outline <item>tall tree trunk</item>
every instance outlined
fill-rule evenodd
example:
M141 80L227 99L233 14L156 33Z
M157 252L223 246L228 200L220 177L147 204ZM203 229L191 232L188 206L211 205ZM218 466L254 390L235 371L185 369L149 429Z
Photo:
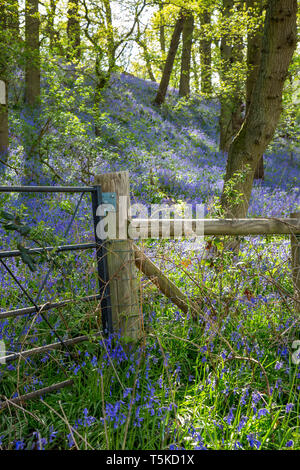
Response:
M237 34L235 39L229 38L227 33L222 35L221 44L221 56L222 62L221 77L222 81L226 84L229 91L224 91L221 98L221 103L220 118L219 122L220 126L220 150L227 152L233 137L238 131L242 122L242 113L241 84L238 77L232 77L232 67L243 60L242 47L242 38ZM225 22L230 23L231 12L235 4L234 0L223 0L223 9L222 14ZM238 1L238 7L242 4L241 0Z
M5 170L5 166L7 162L8 158L9 139L8 126L8 115L7 92L7 88L6 77L1 70L0 75L0 173Z
M166 49L165 38L165 27L164 23L162 19L160 19L159 35L161 52L165 53ZM162 12L163 8L163 3L161 2L159 2L159 7L160 13Z
M181 34L183 29L184 17L181 10L178 20L177 19L171 40L169 49L163 71L162 76L158 90L157 94L154 100L154 104L160 105L164 102L171 75L174 63L175 58L179 43Z
M39 15L38 8L39 0L26 0L25 21L25 42L26 52L25 75L25 104L31 107L36 106L39 100L40 94L40 66L39 43Z
M165 30L165 26L163 17L162 16L160 17L159 34L160 49L161 55L160 53L161 58L159 67L161 71L163 71L164 65L164 58L166 50L166 45ZM162 14L163 8L163 2L159 0L159 8L160 14Z
M246 114L248 113L254 86L257 79L261 57L261 52L263 32L263 26L261 22L261 18L263 6L263 0L247 0L247 9L251 9L250 14L257 16L258 28L254 31L249 31L247 39L247 68L246 91ZM264 179L264 159L262 154L259 159L259 161L255 172L254 179Z
M68 19L67 24L68 46L68 50L67 55L68 59L75 59L80 60L81 54L81 46L80 30L79 7L79 0L68 0L68 10L67 15Z
M24 175L23 180L24 184L32 182L38 183L41 175L41 165L39 155L39 123L40 101L40 57L39 34L39 29L40 23L38 6L39 0L27 0L25 6L25 46L26 52L25 75L25 91L24 102L25 100L24 143L25 156L24 165Z
M182 43L181 70L180 76L179 93L179 97L185 97L189 96L190 92L190 74L191 56L191 52L193 40L194 22L194 18L192 13L190 13L185 17L183 26L182 37Z
M0 6L0 41L3 46L3 52L0 57L0 173L5 172L5 165L7 161L8 157L9 136L8 133L8 115L7 92L7 63L8 57L6 53L6 49L5 45L7 41L7 13L6 6L2 3Z
M115 67L116 58L115 57L116 49L114 35L113 25L112 12L110 0L103 0L105 8L106 28L107 41L108 63L108 78L109 80L111 74L113 71Z
M53 53L56 45L56 36L54 23L56 12L56 1L54 0L50 0L49 7L49 9L47 13L47 32L49 39L50 44L50 49Z
M101 98L103 89L107 83L108 78L106 72L102 68L102 63L103 51L99 50L96 54L95 65L95 74L96 78L95 83L94 106L94 122L95 134L97 137L101 135L101 122L99 124L99 119L101 121L101 117L99 111L99 107L101 102Z
M201 36L200 41L200 62L201 84L201 92L208 95L212 93L212 79L211 56L211 39L206 39L206 32L207 28L211 23L211 13L205 9L200 16L200 24L201 28L200 31Z
M196 53L195 48L192 48L192 58L193 74L194 84L196 92L197 93L201 92L200 91L200 87L198 71L198 65L196 57Z
M263 33L263 25L261 21L262 9L263 0L247 0L247 8L251 16L256 15L258 25L254 31L249 31L247 38L247 68L246 91L246 115L249 110L250 106L251 98L255 83L257 79L261 57L261 52Z
M222 206L227 217L246 217L253 184L254 173L260 157L267 147L273 136L281 114L283 86L297 42L297 29L296 25L297 9L297 0L268 0L262 45L261 60L258 75L253 90L249 110L240 131L232 143L229 150L226 172L222 197Z

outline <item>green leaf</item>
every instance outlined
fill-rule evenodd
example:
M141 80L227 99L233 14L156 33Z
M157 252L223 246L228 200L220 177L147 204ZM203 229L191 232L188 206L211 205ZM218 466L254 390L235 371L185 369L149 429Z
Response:
M6 220L11 220L11 221L15 219L15 215L7 211L3 210L1 210L0 213L0 217Z
M35 260L30 252L31 251L21 244L18 244L17 246L20 252L20 254L21 258L26 265L28 265L29 269L33 272L37 271L36 270L36 260Z

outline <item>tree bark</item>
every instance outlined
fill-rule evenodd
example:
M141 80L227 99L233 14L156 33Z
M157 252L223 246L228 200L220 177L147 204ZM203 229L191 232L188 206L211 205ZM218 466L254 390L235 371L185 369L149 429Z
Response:
M0 72L0 174L4 170L8 159L9 142L8 123L8 116L7 93L7 84L5 75Z
M263 25L260 20L260 16L262 15L262 6L263 0L247 0L247 9L252 9L252 12L248 13L257 16L258 26L255 31L248 32L247 41L247 68L246 91L246 115L249 110L251 98L255 83L257 79L261 57L261 53L263 33Z
M164 22L160 20L159 35L161 52L165 53L166 48L165 39L165 25L162 23ZM163 4L161 1L159 4L159 8L160 14L163 9Z
M206 38L206 29L211 23L211 15L209 11L205 10L200 14L200 23L201 27L200 32L201 36L200 43L200 63L201 85L201 92L208 95L212 93L212 79L211 56L211 40Z
M7 161L8 157L9 136L8 133L8 115L7 92L7 63L8 57L6 53L6 49L5 45L7 40L7 11L5 5L1 3L0 8L0 39L1 43L4 47L4 50L0 58L0 173L5 170L5 165Z
M157 94L154 100L154 104L160 105L164 102L171 75L174 63L175 58L179 43L181 34L183 29L184 17L181 11L178 19L176 22L171 41L168 53L164 67L160 83Z
M192 13L190 13L185 17L184 21L182 35L182 47L181 68L179 90L179 97L185 97L189 96L190 92L190 74L191 56L191 52L193 40L194 22L194 18Z
M228 151L232 139L239 129L243 120L242 114L241 84L237 76L233 80L232 73L232 67L243 60L242 46L242 37L237 34L235 39L229 37L227 33L222 35L221 44L221 52L222 66L220 75L222 80L228 86L229 84L229 91L223 91L221 99L221 107L219 125L220 123L220 150L226 152ZM234 7L235 3L234 0L223 0L223 9L222 14L225 22L230 23L231 11ZM239 0L238 7L243 3Z
M229 151L223 191L221 201L226 217L246 217L253 184L254 173L260 157L266 149L273 136L280 117L282 106L282 96L284 83L297 42L297 29L296 25L297 9L297 0L268 0L262 45L261 60L258 75L253 90L249 110L240 131L231 144Z
M113 25L112 12L111 7L110 0L103 0L103 1L105 8L106 27L107 41L108 63L108 77L111 77L110 76L113 71L115 67L116 58L115 57L116 50L114 34Z
M40 95L40 66L39 43L39 15L38 8L39 0L26 0L25 19L25 42L26 52L25 75L25 104L33 108L38 103Z
M79 0L68 0L68 10L67 15L68 19L67 24L68 45L68 49L67 56L69 60L73 59L80 60L81 54L81 46L80 30L79 7Z
M24 99L25 103L24 136L24 149L25 153L24 160L24 169L23 184L39 183L42 172L39 151L39 124L40 102L40 56L39 33L40 21L38 8L39 4L39 0L27 0L25 7L25 48L26 52L25 75L25 94Z
M47 14L47 27L46 29L49 40L50 51L54 52L56 45L57 36L56 34L54 22L55 21L56 9L56 1L54 0L50 0L48 9Z
M193 74L194 84L196 93L199 93L200 91L200 84L198 72L198 63L197 61L195 48L192 48L192 56Z
M250 105L253 90L258 74L259 66L261 58L261 53L263 30L263 25L261 24L260 17L262 14L263 5L263 0L247 0L247 9L252 9L251 13L256 15L258 20L258 25L257 30L248 32L247 43L247 68L246 91L246 114L248 113ZM264 159L262 154L259 159L259 161L255 172L254 179L264 179Z

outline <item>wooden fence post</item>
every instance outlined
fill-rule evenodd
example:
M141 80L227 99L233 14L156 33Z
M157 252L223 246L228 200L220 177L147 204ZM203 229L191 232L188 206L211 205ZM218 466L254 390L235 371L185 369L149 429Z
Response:
M297 312L300 312L300 303L299 305L300 299L300 235L296 235L292 233L291 236L291 243L292 273L292 277L296 301L295 303ZM295 218L300 220L300 212L296 212L291 214L291 218Z
M139 286L135 264L135 256L132 241L127 238L127 220L130 203L130 193L129 174L127 171L102 174L95 177L95 184L99 184L103 193L108 192L116 193L116 239L106 240L109 282L111 299L113 327L115 332L121 331L121 337L127 342L137 342L142 336L142 314L139 299Z

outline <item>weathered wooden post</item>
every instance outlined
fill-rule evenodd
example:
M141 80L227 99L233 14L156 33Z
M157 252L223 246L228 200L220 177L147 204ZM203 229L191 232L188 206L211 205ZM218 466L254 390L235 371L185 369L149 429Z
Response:
M299 305L300 299L300 236L292 233L291 236L291 245L292 273L292 277L294 289L294 293L296 301L295 303L297 312L300 312L300 303ZM296 212L291 214L291 218L300 219L300 212Z
M129 174L126 170L122 172L107 173L95 176L95 184L101 185L101 189L103 193L115 193L116 208L112 218L116 220L116 232L112 238L106 240L107 259L111 300L113 327L115 332L120 331L123 339L127 342L137 342L141 337L143 332L142 325L142 314L139 299L139 286L135 264L135 256L132 241L127 238L127 226L128 213L130 205L130 193Z

